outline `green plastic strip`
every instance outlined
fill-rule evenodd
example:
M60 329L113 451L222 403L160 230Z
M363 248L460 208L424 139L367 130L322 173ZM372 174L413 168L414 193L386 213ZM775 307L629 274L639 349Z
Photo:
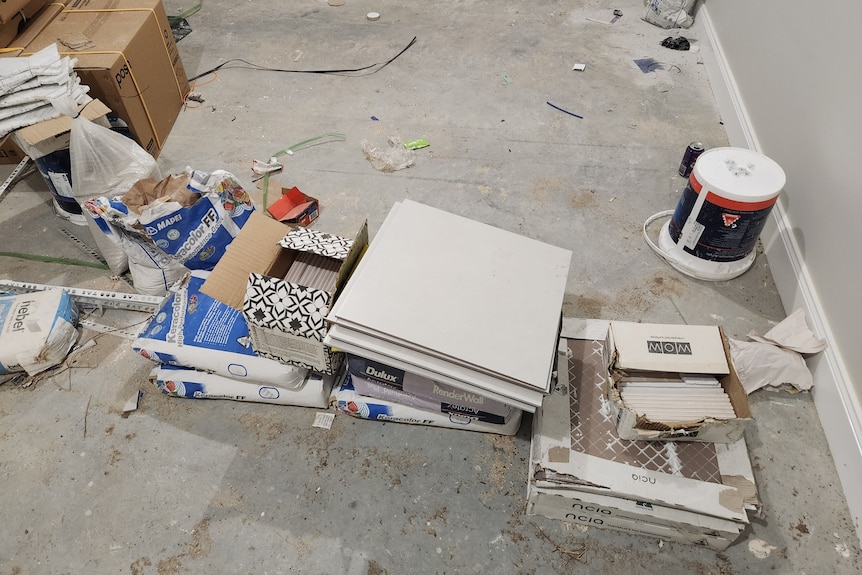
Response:
M72 265L107 270L109 266L98 263L66 258L54 257L11 252L0 252L0 257L8 257L47 263L56 263L66 265Z
M199 0L198 4L195 6L177 16L168 16L169 25L173 26L177 23L185 19L201 10L203 2L203 0Z
M315 145L337 141L346 141L346 135L339 133L328 133L313 138L307 139L275 152L269 156L277 158L284 155L307 146ZM263 175L263 183L262 187L263 195L263 210L266 211L268 204L268 191L270 176L270 172Z

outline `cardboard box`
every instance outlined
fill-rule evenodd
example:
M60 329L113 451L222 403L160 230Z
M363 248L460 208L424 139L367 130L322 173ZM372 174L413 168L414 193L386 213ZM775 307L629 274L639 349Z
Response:
M0 47L4 48L14 44L15 40L33 18L48 4L48 0L6 0L0 3Z
M699 326L610 322L605 348L606 360L610 374L608 382L608 398L615 417L617 432L620 438L630 440L665 440L730 443L739 440L743 435L746 426L752 419L747 395L739 381L732 364L728 342L721 329L716 326ZM620 381L627 374L663 373L710 374L716 376L732 407L736 417L730 418L701 417L680 422L653 421L626 405L620 393Z
M354 389L358 394L371 398L380 399L407 406L414 407L439 414L454 415L470 418L479 421L501 425L507 423L510 417L521 410L510 408L508 415L497 415L482 411L473 406L446 402L422 397L395 387L391 387L383 383L354 375L348 371Z
M564 322L562 343L565 347L559 357L559 381L534 418L529 482L536 487L555 490L560 495L570 494L575 499L585 492L642 502L743 524L748 523L748 513L760 509L754 477L744 439L728 444L699 443L674 441L656 442L622 440L617 436L614 416L606 399L607 374L602 357L606 333L592 339L574 339Z
M302 193L296 186L289 189L283 188L281 197L266 209L275 219L284 223L293 224L305 227L312 223L319 216L319 203L317 199Z
M82 82L91 88L90 95L103 101L129 126L131 132L140 145L155 157L159 154L189 91L189 87L184 72L178 78L178 55L172 41L165 38L166 32L154 8L76 9L72 6L62 12L31 41L22 55L29 55L53 43L59 43L62 55L78 58L76 71ZM79 49L63 49L64 43L71 44L84 46Z
M351 354L347 354L347 372L357 378L369 380L380 384L402 393L405 398L414 397L424 401L428 404L436 404L438 407L443 404L458 406L463 411L493 415L506 418L511 414L513 407L468 390L464 390L386 365L379 362ZM395 397L392 393L387 398ZM367 394L357 388L360 393Z
M20 129L11 134L11 138L20 149L33 160L51 192L58 207L68 214L82 214L81 210L72 190L71 160L69 151L72 119L65 115ZM110 127L106 117L110 111L100 100L95 100L79 107L80 113L88 119L105 127Z
M535 514L552 517L549 513L557 515L563 520L571 519L565 515L572 514L589 513L599 517L609 518L616 517L652 524L667 526L695 536L719 537L731 541L735 540L745 528L745 523L733 521L650 503L602 494L566 489L566 490L542 488L528 483L528 515L532 506L542 504L544 512Z
M22 54L30 43L44 30L65 7L70 0L58 0L48 3L31 18L22 25L17 25L17 36L7 45L6 50L0 53L0 57L16 57Z
M180 86L188 86L187 74L184 68L162 0L64 0L67 5L65 10L69 12L78 11L97 11L106 12L116 10L151 12L158 24L165 49L170 59L176 77Z
M331 348L322 342L329 328L325 317L369 242L366 222L352 240L298 227L289 227L255 210L203 285L202 292L242 311L248 322L254 350L262 356L328 374L336 372L341 357L335 357ZM321 289L284 280L302 253L318 255L335 262L337 269L327 286Z
M70 138L72 119L66 115L38 123L18 130L12 134L14 140L26 154L35 160L45 155L61 150L67 150L70 145ZM104 116L110 113L110 109L97 99L89 103L78 107L84 117L105 127L110 127Z
M506 423L500 424L485 422L458 414L449 414L430 411L384 399L372 398L358 394L353 385L353 379L349 374L345 374L344 378L333 390L331 401L337 409L354 417L380 421L432 426L506 435L514 435L520 427L522 411L517 411Z
M573 498L552 494L550 490L541 491L537 489L529 493L526 515L538 515L581 525L625 532L638 535L656 538L661 540L705 547L715 551L725 551L739 536L740 530L726 536L713 529L706 529L702 532L661 521L653 521L648 518L627 516L612 508L598 506Z
M0 4L0 23L4 29L11 23L15 22L16 17L23 15L26 19L31 18L36 12L47 4L47 0L3 0Z
M16 143L11 134L1 139L0 142L0 164L17 164L21 162L26 155Z

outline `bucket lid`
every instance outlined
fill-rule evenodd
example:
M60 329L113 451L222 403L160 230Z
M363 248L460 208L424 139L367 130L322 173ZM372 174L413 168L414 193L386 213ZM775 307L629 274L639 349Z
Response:
M726 198L743 202L756 202L769 200L777 196L785 185L786 177L782 168L773 160L761 154L744 148L722 147L707 150L697 158L693 171L694 178L709 191Z

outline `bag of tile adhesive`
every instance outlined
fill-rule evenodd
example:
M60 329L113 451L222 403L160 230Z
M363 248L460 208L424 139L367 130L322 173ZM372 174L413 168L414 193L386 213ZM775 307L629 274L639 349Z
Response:
M125 194L137 181L147 178L160 178L161 174L154 158L133 140L106 127L96 124L73 108L63 111L73 117L70 138L69 150L72 179L72 193L82 206L91 198L102 196L109 197ZM84 209L83 214L97 246L113 274L119 275L130 269L130 263L126 252L121 245L121 240L111 228L97 216Z
M308 370L262 357L253 351L248 326L241 312L201 292L200 289L210 272L193 270L174 286L151 321L132 344L132 348L146 358L161 364L193 368L217 374L227 378L294 391L301 389L306 380Z
M146 179L138 181L120 197L99 197L90 199L85 205L90 213L100 221L100 226L117 241L129 257L130 267L136 289L143 293L162 295L189 270L212 270L253 210L252 200L233 175L222 170L211 173L187 170L183 173L160 180Z
M31 376L46 370L64 361L69 351L77 340L78 334L77 330L78 312L76 305L67 292L57 289L42 291L18 295L14 294L0 295L0 375L24 371Z

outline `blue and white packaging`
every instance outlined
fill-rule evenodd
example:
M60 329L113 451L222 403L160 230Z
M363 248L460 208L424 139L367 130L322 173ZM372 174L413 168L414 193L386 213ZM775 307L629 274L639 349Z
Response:
M74 302L66 291L55 289L19 295L9 294L0 296L0 374L14 373L23 371L32 376L63 362L78 337L77 329L78 311Z
M190 174L187 187L198 196L197 202L190 206L184 206L175 201L159 202L147 205L138 218L148 235L159 249L175 258L191 270L212 270L226 248L236 236L254 209L252 200L233 175L223 170L218 170L211 174L195 171Z
M291 389L250 381L242 381L207 372L176 366L162 365L153 369L150 378L160 391L168 396L201 399L226 399L230 400L316 408L327 408L334 378L311 372L299 389Z
M149 324L132 344L133 349L148 359L165 364L199 369L243 381L250 381L287 389L300 389L305 380L308 370L261 357L252 350L248 326L240 311L199 292L209 272L196 271L190 273L173 289Z
M252 199L231 173L220 170L209 174L196 171L158 181L154 179L141 180L123 196L90 198L85 204L100 230L126 253L135 288L142 294L164 295L169 287L189 270L212 270L254 209ZM180 203L171 193L161 194L172 190L185 192ZM135 202L142 202L140 206L135 207Z
M515 435L520 425L522 412L518 410L505 424L493 424L460 414L429 411L387 400L363 396L356 392L350 375L346 374L341 383L334 388L330 401L341 411L358 418L381 421L424 425L506 435Z

